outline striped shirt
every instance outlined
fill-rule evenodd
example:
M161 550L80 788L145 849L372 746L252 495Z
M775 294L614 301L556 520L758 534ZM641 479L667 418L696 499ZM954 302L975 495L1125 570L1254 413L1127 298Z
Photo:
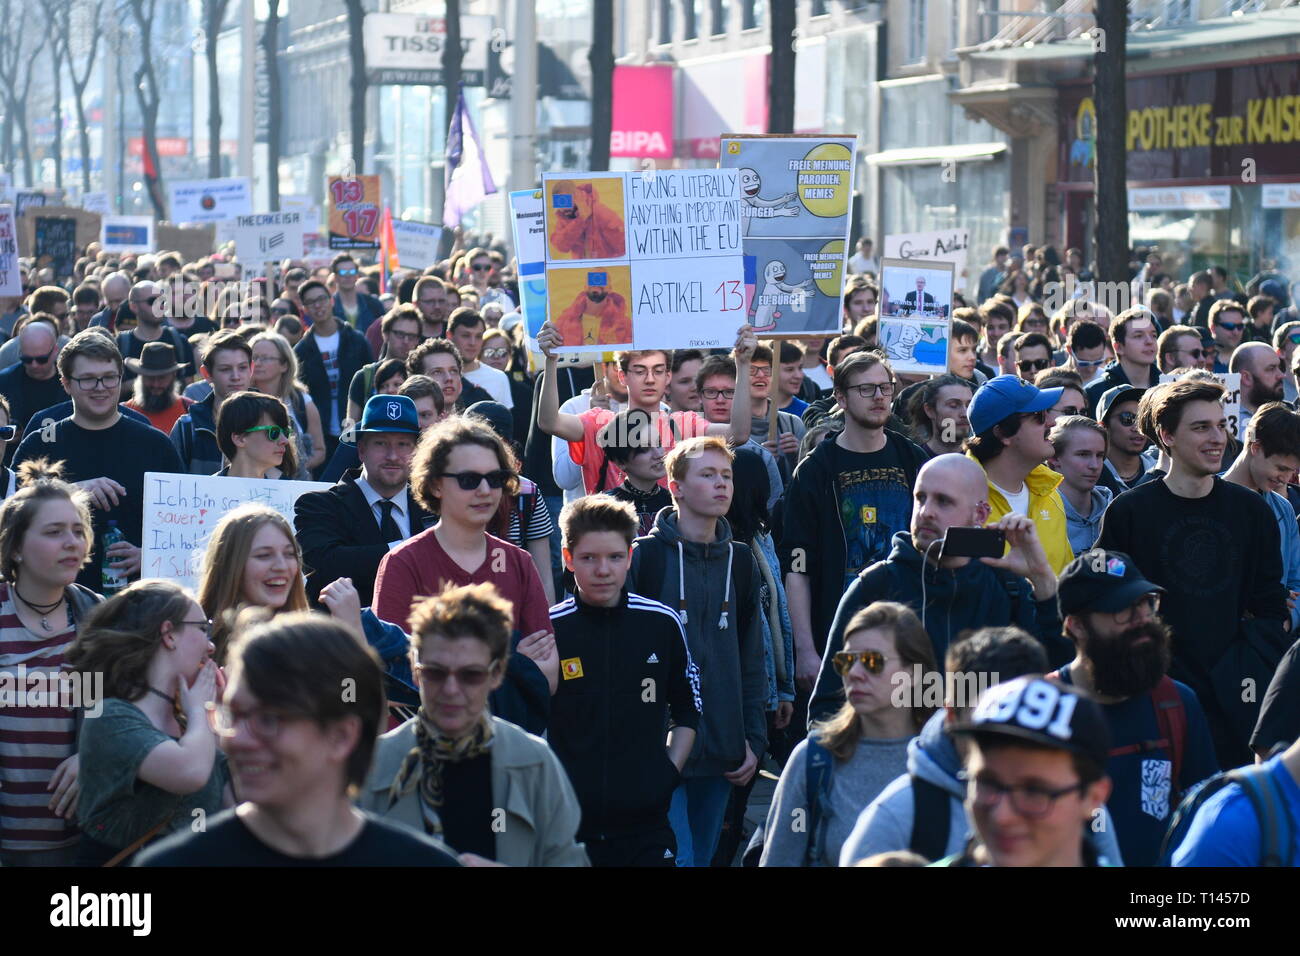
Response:
M33 676L55 674L63 669L64 656L77 634L70 615L64 631L46 636L37 635L23 627L6 583L0 583L0 847L9 851L49 850L72 845L79 835L73 823L57 816L48 807L52 792L46 789L57 767L76 752L75 712L68 708L57 706L19 706L33 703L19 692L35 693L47 689L46 680ZM57 682L49 687L57 690Z

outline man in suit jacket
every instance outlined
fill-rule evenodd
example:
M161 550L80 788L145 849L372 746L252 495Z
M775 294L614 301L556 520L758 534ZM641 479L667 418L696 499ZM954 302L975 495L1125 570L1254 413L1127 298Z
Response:
M924 291L926 279L919 276L916 280L916 289L908 292L904 298L904 312L933 312L935 308L934 296Z
M357 434L357 448L361 464L328 490L302 494L295 504L295 531L303 552L309 598L316 603L321 589L339 577L351 577L364 608L371 603L378 565L391 546L421 532L437 518L424 511L409 492L411 460L419 437L418 414L413 400L404 395L377 395L368 399Z
M357 371L374 359L365 336L339 320L332 311L332 298L323 283L310 279L300 287L299 294L312 325L294 348L299 364L299 377L306 386L320 413L326 444L327 460L333 453L346 420L347 389Z

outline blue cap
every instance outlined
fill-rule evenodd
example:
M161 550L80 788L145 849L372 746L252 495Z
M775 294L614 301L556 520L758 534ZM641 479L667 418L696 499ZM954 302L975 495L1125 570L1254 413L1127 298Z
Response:
M1053 408L1059 401L1064 391L1062 387L1040 390L1031 383L1012 375L1003 374L989 380L977 389L968 409L968 419L974 434L982 434L1012 415L1043 411Z
M412 399L404 395L374 395L366 403L357 434L372 433L400 433L419 434L419 422L417 410Z

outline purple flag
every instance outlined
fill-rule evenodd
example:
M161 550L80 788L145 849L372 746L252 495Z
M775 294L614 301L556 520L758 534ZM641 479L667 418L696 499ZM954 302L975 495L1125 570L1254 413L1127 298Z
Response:
M487 196L497 191L464 98L463 88L459 93L448 133L445 166L445 194L443 218L443 226L452 227L459 225L464 214L474 208Z

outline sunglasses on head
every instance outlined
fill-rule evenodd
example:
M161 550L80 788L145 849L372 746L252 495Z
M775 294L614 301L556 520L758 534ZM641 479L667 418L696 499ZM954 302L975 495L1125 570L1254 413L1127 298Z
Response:
M882 673L888 658L882 653L873 649L861 652L841 651L836 653L833 658L833 663L836 670L841 676L846 676L855 664L860 662L869 673L876 675Z
M485 473L467 471L455 473L444 473L439 477L454 478L461 490L468 491L477 490L482 482L486 479L489 489L501 489L507 481L514 476L513 472L502 469L498 469Z

